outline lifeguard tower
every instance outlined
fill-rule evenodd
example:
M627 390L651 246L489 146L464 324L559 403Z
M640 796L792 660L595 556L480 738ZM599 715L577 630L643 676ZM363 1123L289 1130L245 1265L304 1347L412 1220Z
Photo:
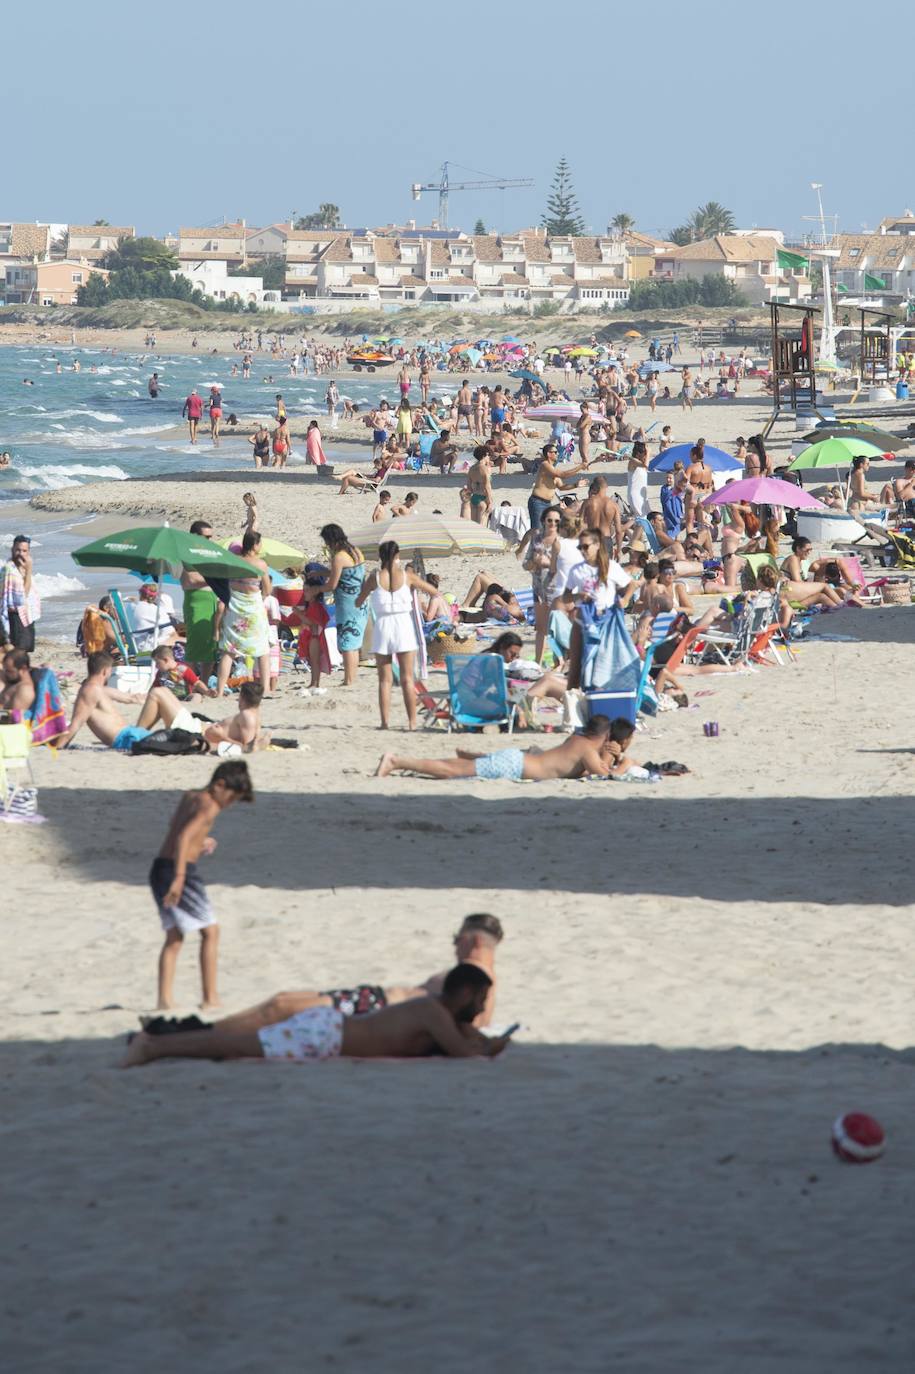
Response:
M811 418L818 413L815 369L814 316L821 312L813 306L771 301L770 306L773 411L763 430L763 438L768 436L781 412L788 409L795 416L809 414Z

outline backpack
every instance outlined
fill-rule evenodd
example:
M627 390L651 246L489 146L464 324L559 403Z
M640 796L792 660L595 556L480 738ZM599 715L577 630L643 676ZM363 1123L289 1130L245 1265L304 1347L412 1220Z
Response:
M130 750L131 755L145 755L164 756L209 753L209 745L201 734L178 728L176 729L160 729L133 743Z

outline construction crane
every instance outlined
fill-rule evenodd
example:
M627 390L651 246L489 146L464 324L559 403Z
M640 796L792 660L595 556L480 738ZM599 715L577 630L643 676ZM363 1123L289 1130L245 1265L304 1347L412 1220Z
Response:
M441 181L434 183L414 183L411 188L413 200L418 201L423 193L428 191L437 192L439 197L438 223L440 228L444 229L448 228L448 204L449 192L453 190L477 190L508 189L530 187L535 183L529 178L519 178L509 179L487 176L483 179L453 183L449 179L449 164L446 160L442 166Z

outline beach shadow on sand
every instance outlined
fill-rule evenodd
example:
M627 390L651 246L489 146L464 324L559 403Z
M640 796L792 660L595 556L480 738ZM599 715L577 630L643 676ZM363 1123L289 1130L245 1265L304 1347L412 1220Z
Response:
M677 798L675 781L644 790L606 782L564 784L565 794L523 785L509 798L469 794L457 784L403 781L404 792L355 793L258 791L254 816L246 806L232 809L219 821L218 881L232 886L252 883L288 890L445 886L470 890L566 891L593 894L645 894L710 900L906 906L913 901L906 860L893 846L874 846L874 836L906 835L915 829L915 795L867 795L867 763L861 758L862 796ZM149 864L178 793L95 788L88 796L96 823L75 845L71 821L73 809L87 805L86 792L45 786L40 802L67 868L88 880L145 884ZM162 760L136 760L137 770L168 766ZM288 843L291 814L301 843Z
M714 1374L908 1368L913 1335L908 1273L913 1149L903 1110L913 1069L882 1046L836 1045L795 1053L666 1049L651 1045L513 1045L498 1062L424 1060L290 1065L172 1061L129 1072L116 1070L120 1040L28 1041L0 1045L0 1071L17 1104L7 1117L6 1221L5 1344L10 1369L164 1370L412 1369L418 1349L439 1349L438 1370L599 1371L618 1368L641 1374L701 1368ZM860 1099L883 1123L889 1137L885 1158L865 1169L843 1165L830 1152L829 1131L837 1113ZM867 1236L866 1263L849 1263L848 1237Z

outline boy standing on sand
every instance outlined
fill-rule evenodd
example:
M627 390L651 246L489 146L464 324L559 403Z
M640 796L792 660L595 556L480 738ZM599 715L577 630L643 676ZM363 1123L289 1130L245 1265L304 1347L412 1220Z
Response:
M157 1009L171 1009L174 977L178 957L185 935L194 930L201 932L200 966L203 1010L219 1006L217 987L218 926L204 885L197 871L197 861L202 854L212 854L217 842L208 835L216 817L236 801L253 802L253 789L246 763L234 760L219 764L205 789L188 791L183 795L173 816L166 837L149 873L149 881L166 935L159 960Z

